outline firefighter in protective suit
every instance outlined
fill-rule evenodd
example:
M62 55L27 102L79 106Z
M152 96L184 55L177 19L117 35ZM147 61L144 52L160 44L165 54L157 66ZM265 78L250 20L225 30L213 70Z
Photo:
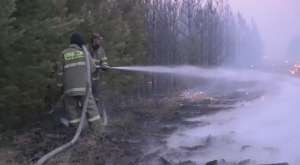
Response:
M91 41L87 46L86 44L87 49L96 65L97 65L101 66L101 70L103 71L107 71L109 69L105 67L108 66L108 63L106 55L104 49L101 47L101 43L103 39L98 33L94 33L92 36ZM100 89L99 80L101 75L99 70L98 70L94 72L91 77L92 77L92 92L94 96L96 103L96 105L101 106L99 105L100 99ZM99 110L102 107L98 107Z
M57 84L62 90L65 96L64 99L65 109L67 116L69 119L69 125L72 127L77 128L79 125L81 114L81 109L79 103L82 105L84 104L85 96L85 91L90 89L86 89L86 66L85 55L82 49L84 42L83 36L79 32L74 32L71 37L71 41L69 46L60 54L58 63L57 72ZM98 134L102 132L101 120L100 115L97 109L95 101L93 95L90 94L88 100L87 111L86 115L90 129L95 133ZM95 64L89 54L87 54L90 59L89 64L90 62L91 73L96 70Z

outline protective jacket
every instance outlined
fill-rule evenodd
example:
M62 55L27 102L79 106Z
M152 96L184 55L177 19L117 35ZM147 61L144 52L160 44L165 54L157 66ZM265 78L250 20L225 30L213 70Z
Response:
M96 65L103 66L109 65L108 64L108 63L106 55L104 50L100 45L99 48L94 51L94 50L91 43L87 45L86 44L87 49ZM100 76L100 72L94 72L92 75L92 80L99 80Z
M57 84L59 87L63 86L64 92L65 95L70 96L81 96L85 95L86 85L86 66L85 55L82 49L82 48L75 44L71 44L68 48L63 51L60 55L57 68ZM86 55L88 55L90 60L89 60L91 71L91 73L95 71L96 67L94 62L93 61L93 60L89 54Z

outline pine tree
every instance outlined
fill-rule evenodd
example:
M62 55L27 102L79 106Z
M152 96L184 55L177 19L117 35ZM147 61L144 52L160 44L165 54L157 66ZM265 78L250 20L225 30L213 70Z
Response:
M95 21L95 26L91 26L91 30L98 33L102 35L104 39L103 46L107 56L110 66L122 66L130 64L130 58L126 56L125 52L126 46L126 40L131 34L130 30L127 23L122 20L122 11L117 5L118 2L104 1L98 7L94 12L96 16L94 19ZM130 78L129 76L120 71L111 70L109 74L103 74L102 80L108 82L110 88L113 89L120 90L124 89L125 85L129 82Z
M122 20L126 22L130 31L130 35L126 38L125 43L126 46L124 52L124 57L128 57L127 65L142 65L146 64L146 52L147 32L145 27L146 15L146 3L142 1L134 0L125 0L123 1L118 1L121 10L123 11L122 16ZM148 86L147 74L142 73L136 74L138 73L132 73L127 76L128 78L126 83L127 85L125 89L129 89L127 93L134 91L138 91L138 88L142 86ZM137 92L139 93L134 93L139 95L141 93Z
M84 35L87 44L90 40L92 33L99 33L104 39L102 46L108 58L109 65L114 66L118 66L139 65L143 62L143 58L145 55L143 44L145 37L144 26L143 22L144 18L143 14L139 15L143 9L137 7L141 4L131 1L110 1L106 0L98 1L89 1L85 4L81 6L76 5L77 0L67 3L68 8L72 9L70 13L74 14L84 20L76 29ZM128 87L128 84L132 84L132 82L136 82L136 77L119 71L111 70L108 74L104 73L101 78L101 81L106 81L111 89L123 90Z
M295 35L290 41L287 46L286 53L287 57L286 57L288 61L292 62L296 62L300 60L300 37L299 35Z
M119 1L120 9L123 11L122 16L122 20L126 22L130 31L130 35L126 39L126 45L125 52L123 52L131 57L130 65L141 65L144 63L146 53L144 47L147 38L146 37L146 33L147 33L145 28L145 12L146 8L145 4L141 1L131 0L126 0L122 1Z
M116 9L111 11L114 11L116 15L121 14L120 18L124 25L123 30L121 34L123 38L122 39L124 43L124 49L119 51L114 58L119 61L113 64L117 66L121 66L144 65L145 61L146 54L144 46L146 41L146 30L144 25L145 17L145 5L142 1L128 0L120 1L115 2ZM117 72L114 76L119 78L114 78L116 84L122 84L122 89L124 93L131 94L136 90L140 82L139 81L143 79L143 74L139 74L130 72L125 73L123 72ZM107 76L111 76L109 73Z
M0 131L4 129L5 127L4 122L5 124L8 120L7 116L12 116L12 112L8 110L5 110L7 103L13 99L12 95L16 94L18 92L18 88L13 84L10 82L11 78L13 75L13 71L10 66L14 63L13 52L12 50L8 49L11 45L13 42L22 37L23 30L20 31L14 30L13 26L9 25L16 19L10 17L12 13L16 10L16 5L14 0L10 1L1 1L0 4L0 13L2 13L0 16L0 36L1 40L0 49L0 64L1 68L0 73L0 94L1 92L0 99Z
M11 39L7 36L11 40L15 38L13 43L6 41L1 41L10 44L6 46L6 53L7 59L3 61L7 64L2 77L7 77L7 81L3 85L4 89L8 87L10 91L6 93L5 98L1 103L1 116L5 117L5 120L0 121L4 128L15 128L21 125L29 122L39 116L43 105L43 100L47 93L47 87L49 84L53 84L53 79L50 78L51 74L52 66L51 62L58 59L59 54L69 43L70 35L67 35L81 22L72 16L68 17L65 15L66 9L64 6L66 1L56 0L52 1L44 0L23 0L16 2L15 10L10 16L15 18L15 20L9 24L12 30L18 32L23 32L22 37L16 38L16 35L12 33ZM6 1L12 3L9 5L0 5L6 7L8 11L11 11L14 7L13 1ZM1 24L1 27L9 28L6 24ZM9 18L10 15L4 15Z

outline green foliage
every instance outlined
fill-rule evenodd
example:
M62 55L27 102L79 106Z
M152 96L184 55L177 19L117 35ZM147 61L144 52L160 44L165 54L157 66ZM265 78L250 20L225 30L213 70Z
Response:
M146 36L143 25L143 16L142 3L137 2L130 0L123 1L95 0L88 1L70 0L17 0L5 0L0 2L0 35L1 39L0 48L0 63L1 67L0 76L0 131L19 128L23 125L31 122L38 118L44 109L44 98L49 94L54 95L58 90L55 83L54 64L56 62L61 51L69 45L70 39L70 34L75 30L80 32L85 36L86 42L90 42L91 35L95 32L100 33L104 38L104 42L102 46L104 48L111 66L137 65L142 65L145 54L143 47ZM138 78L137 76L129 75L116 71L112 71L102 76L102 81L107 81L111 88L121 90L125 88L129 89L127 85L130 84L133 89Z
M64 36L81 22L79 20L65 15L66 10L64 6L65 1L59 1L37 0L33 1L25 0L22 1L7 1L8 5L0 5L5 7L4 9L0 8L0 13L8 13L1 20L1 34L2 38L1 43L1 58L0 63L3 69L0 70L1 88L1 96L0 103L1 107L0 118L0 130L11 128L17 128L24 124L29 122L39 116L44 99L47 93L47 86L54 81L50 78L52 66L51 62L57 59L61 50L68 45L67 40Z
M0 130L5 128L6 116L12 116L12 112L8 110L4 110L7 106L7 101L12 100L18 91L18 87L10 81L14 78L14 70L12 67L15 61L14 57L15 55L13 50L9 49L13 43L17 40L22 37L23 30L19 31L15 30L11 23L17 19L10 16L16 10L16 6L15 1L0 1L0 13L2 13L0 16L0 35L1 39L0 50L0 63L1 67L0 74L0 94L1 92L0 101ZM19 120L16 116L14 120ZM10 104L16 104L15 102ZM19 54L21 53L16 53Z
M111 66L121 66L142 65L144 62L146 53L144 49L144 45L146 40L146 32L144 28L144 12L142 3L137 3L131 0L124 0L114 4L113 9L108 18L111 18L112 25L106 27L107 31L113 27L116 29L110 32L111 35L107 35L108 41L109 42L105 42L107 50L107 55ZM132 74L126 73L119 71L113 71L108 74L104 74L103 80L108 81L112 88L122 90L127 93L134 91L141 76L137 74ZM105 31L102 33L107 34ZM110 43L109 45L106 43Z
M98 1L90 1L84 5L78 6L76 0L66 4L77 16L84 20L75 30L82 32L87 43L90 42L91 35L96 32L103 36L104 40L102 45L108 58L108 62L110 66L119 66L142 65L145 55L144 47L143 46L146 39L146 34L143 23L144 15L143 4L131 0L119 1L110 1L106 0ZM121 90L128 89L132 91L136 85L138 77L133 75L125 74L122 72L113 70L108 73L104 73L101 78L101 81L106 81L111 89ZM80 0L78 3L83 3ZM130 88L127 87L130 83Z

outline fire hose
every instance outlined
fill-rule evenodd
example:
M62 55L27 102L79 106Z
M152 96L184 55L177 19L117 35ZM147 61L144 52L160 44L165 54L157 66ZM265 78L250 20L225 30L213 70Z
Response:
M83 105L83 109L81 115L80 122L76 133L72 140L66 144L60 147L45 155L41 158L38 161L35 165L41 165L50 158L54 156L60 152L68 148L73 145L77 141L80 134L82 130L83 125L87 108L88 100L90 94L91 80L90 66L88 54L87 50L85 46L82 46L85 55L86 67L86 76L87 78L86 83L85 100ZM103 118L106 118L106 114L105 117ZM62 95L61 99L63 97Z

